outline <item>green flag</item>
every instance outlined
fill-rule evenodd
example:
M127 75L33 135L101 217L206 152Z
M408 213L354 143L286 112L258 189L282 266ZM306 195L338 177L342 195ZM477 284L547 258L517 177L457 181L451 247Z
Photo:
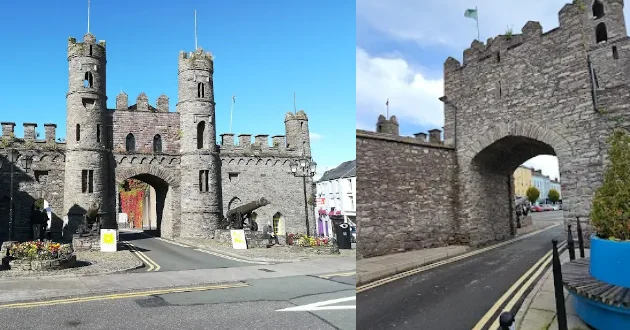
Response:
M465 17L475 19L473 20L478 20L478 16L477 9L467 9L464 14Z

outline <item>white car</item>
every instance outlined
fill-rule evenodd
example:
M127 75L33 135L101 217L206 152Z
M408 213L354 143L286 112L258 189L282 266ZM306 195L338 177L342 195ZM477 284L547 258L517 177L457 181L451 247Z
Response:
M560 206L559 204L555 204L553 205L552 206L553 210L555 211L560 210Z

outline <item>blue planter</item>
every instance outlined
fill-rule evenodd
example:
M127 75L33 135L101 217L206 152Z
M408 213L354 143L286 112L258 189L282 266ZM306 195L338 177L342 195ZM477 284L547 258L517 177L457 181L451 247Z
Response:
M573 296L573 304L577 314L583 321L592 327L599 330L620 329L630 329L630 310L626 308L609 306L604 304L573 293L570 294Z
M597 279L606 283L627 288L630 288L630 241L617 242L609 240L600 239L595 235L591 235L590 262L590 274Z

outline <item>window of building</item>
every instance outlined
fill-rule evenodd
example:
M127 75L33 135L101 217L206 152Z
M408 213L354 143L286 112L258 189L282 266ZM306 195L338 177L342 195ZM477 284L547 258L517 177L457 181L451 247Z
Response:
M85 73L84 82L84 87L87 88L93 88L93 74L89 71Z
M596 43L606 42L607 40L607 30L606 25L602 22L603 23L599 23L596 28Z
M96 129L97 127L97 142L101 143L101 135L100 124L97 124Z
M129 133L126 138L126 148L127 152L131 152L135 151L135 138L133 134L131 133Z
M153 142L153 152L156 153L161 153L162 151L162 143L161 136L158 134L157 133L154 137Z
M618 53L617 46L613 46L612 49L613 57L614 59L618 59L619 58Z
M82 192L85 193L93 193L94 187L94 183L93 170L82 170Z
M208 192L209 190L209 183L208 178L209 174L209 170L200 170L199 173L199 191L202 192Z
M76 124L75 135L76 141L80 141L80 124Z
M197 128L197 149L203 149L204 145L205 125L205 121L202 121L198 123Z
M604 16L604 7L600 0L595 0L592 7L593 15L596 19L598 19Z
M205 85L203 83L199 83L198 86L198 98L204 98L205 96Z

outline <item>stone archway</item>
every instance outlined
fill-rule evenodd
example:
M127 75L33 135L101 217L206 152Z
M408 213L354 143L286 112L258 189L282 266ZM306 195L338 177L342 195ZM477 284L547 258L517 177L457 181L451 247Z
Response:
M128 179L136 179L145 183L151 187L145 200L152 204L146 206L144 212L147 212L149 218L147 227L147 220L143 221L143 229L150 232L156 236L172 238L176 234L174 228L179 221L178 197L179 185L174 176L166 170L150 165L141 165L122 169L116 171L117 192L116 205L117 212L120 211L120 202L118 197L120 188L118 184ZM152 223L153 219L156 222Z
M573 152L567 140L557 133L545 127L529 122L504 122L491 127L477 135L477 139L470 139L458 144L459 182L459 217L455 225L456 231L474 246L484 245L509 238L515 234L516 228L513 179L512 175L517 167L529 159L539 155L552 155L558 158L562 188L563 199L567 200L567 206L576 199L574 185L578 176L570 169L573 162ZM569 207L563 209L565 220L568 216Z

